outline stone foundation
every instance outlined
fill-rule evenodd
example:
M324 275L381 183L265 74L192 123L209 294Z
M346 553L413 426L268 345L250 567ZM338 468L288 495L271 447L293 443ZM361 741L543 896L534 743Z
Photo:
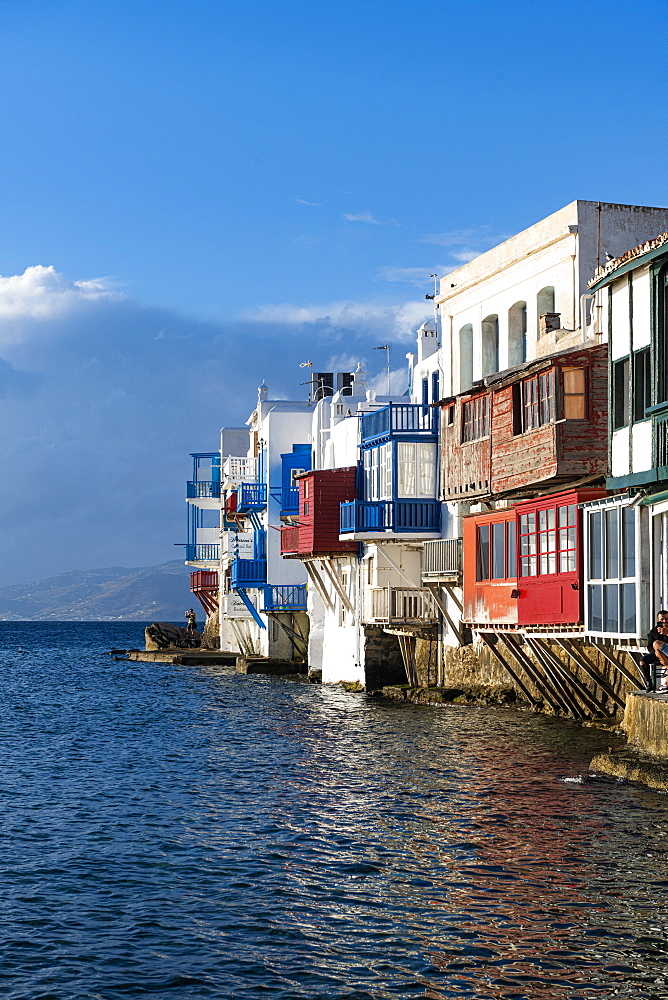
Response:
M367 626L364 630L363 662L364 666L364 682L367 691L376 691L389 684L401 684L406 682L406 673L397 636L384 632L381 627Z

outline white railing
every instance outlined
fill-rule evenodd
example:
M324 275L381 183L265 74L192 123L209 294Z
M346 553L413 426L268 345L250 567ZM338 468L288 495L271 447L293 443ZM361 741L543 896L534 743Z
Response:
M221 479L224 484L237 484L243 481L250 482L256 480L257 464L257 459L249 457L237 457L229 456L223 461L221 469Z
M367 621L391 623L414 622L432 622L437 620L438 616L437 608L433 598L427 589L419 588L400 588L388 587L381 589L373 589L367 592L370 596L370 606L368 610Z
M462 538L441 539L425 542L423 546L423 568L422 573L423 579L437 579L461 575L462 569Z

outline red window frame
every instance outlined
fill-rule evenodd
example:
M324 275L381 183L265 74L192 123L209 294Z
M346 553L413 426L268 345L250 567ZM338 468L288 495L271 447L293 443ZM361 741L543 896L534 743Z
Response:
M578 525L577 502L566 503L561 502L532 511L518 513L518 579L532 579L548 576L552 577L575 574L577 570Z

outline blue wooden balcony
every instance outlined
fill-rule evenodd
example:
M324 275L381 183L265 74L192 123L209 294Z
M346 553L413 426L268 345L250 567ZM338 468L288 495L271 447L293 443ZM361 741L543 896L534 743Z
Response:
M288 515L297 515L299 512L299 487L288 487L282 489L281 504L281 513Z
M361 436L361 447L365 448L398 438L406 437L411 439L436 440L438 433L438 410L425 405L392 403L380 409L363 415L360 420Z
M231 585L233 589L244 588L265 587L267 576L267 564L266 559L247 559L235 558L231 564Z
M340 533L384 532L389 533L436 533L440 531L441 505L438 500L413 500L367 501L356 500L340 504Z
M305 584L289 585L269 586L265 588L264 599L264 611L305 611L307 607L307 593Z
M260 483L256 483L242 482L239 486L237 492L237 505L236 510L241 513L247 512L253 510L258 511L266 508L267 498L267 489L266 484Z
M205 562L207 563L219 561L220 555L219 556L220 548L219 544L186 544L186 562Z
M219 481L189 481L187 484L187 499L210 499L219 498L221 494L221 485Z

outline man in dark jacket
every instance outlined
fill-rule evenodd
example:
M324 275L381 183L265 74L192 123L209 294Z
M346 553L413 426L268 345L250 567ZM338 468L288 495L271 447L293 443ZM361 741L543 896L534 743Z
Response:
M660 610L657 614L657 625L649 632L647 643L648 652L642 656L639 663L645 683L645 690L648 692L654 691L655 687L653 674L654 668L660 662L654 650L654 642L660 639L665 641L665 636L657 628L668 626L668 611L664 610Z

